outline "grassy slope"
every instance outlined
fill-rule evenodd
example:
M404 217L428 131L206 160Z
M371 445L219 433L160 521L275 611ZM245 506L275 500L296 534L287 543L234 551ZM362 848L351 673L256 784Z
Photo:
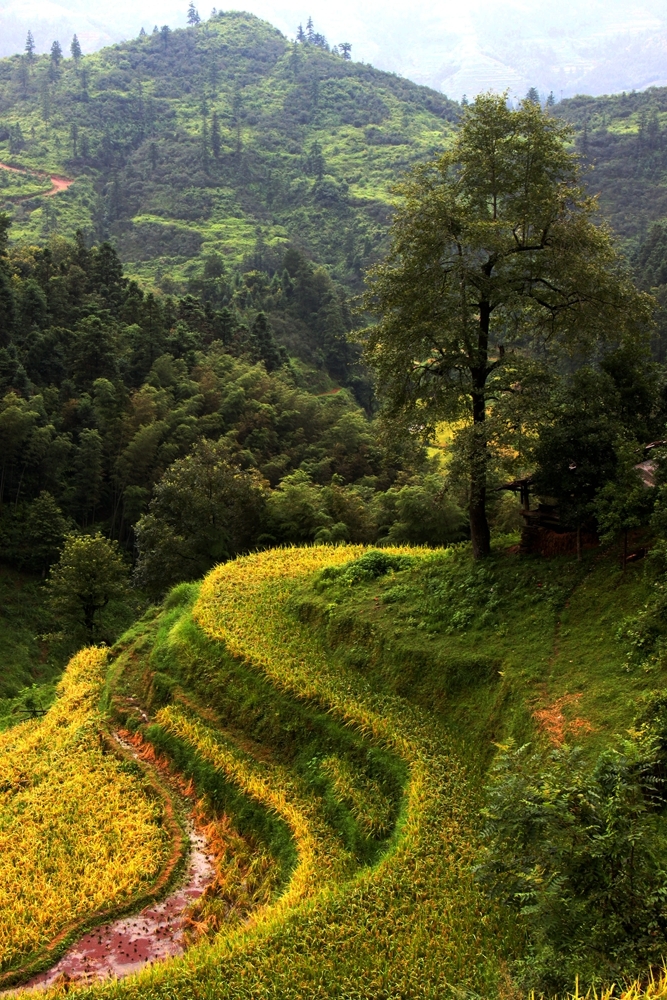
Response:
M340 277L353 277L383 239L391 184L403 169L442 148L457 106L439 94L363 64L343 60L313 47L300 47L295 57L289 41L271 26L248 14L224 13L195 29L173 32L166 47L159 35L128 42L86 57L77 71L71 59L63 61L56 80L49 79L47 56L36 60L24 89L18 57L0 60L0 126L20 125L27 144L12 156L8 139L0 143L0 160L75 176L78 182L55 199L35 199L16 206L14 235L38 240L53 229L69 234L79 225L99 237L112 234L133 271L155 278L165 273L178 281L198 271L195 261L215 250L237 264L254 250L260 233L266 254L295 239L320 261L329 263ZM204 150L204 127L210 136L214 111L219 117L222 138L219 160ZM322 148L324 174L308 160L315 142ZM73 156L72 123L78 128L77 157Z
M152 970L139 978L89 989L90 996L375 996L437 997L463 988L488 996L511 996L504 963L519 944L509 925L479 895L471 878L481 780L496 741L512 734L521 739L535 736L534 712L545 710L593 750L629 726L642 693L665 682L661 676L628 670L625 646L615 637L620 619L642 607L649 589L640 564L618 572L616 554L585 553L584 561L521 559L501 549L483 566L473 567L465 549L442 552L414 551L415 563L403 571L351 584L345 577L320 578L317 568L359 556L361 549L311 549L255 556L214 570L202 587L178 587L164 608L136 625L120 644L111 684L114 710L176 760L218 807L231 810L282 859L286 891L248 922L194 948L184 959ZM393 834L369 837L362 821L382 798L398 823ZM145 728L133 697L143 701L155 719Z
M644 236L653 221L667 221L667 86L643 91L598 97L579 96L565 101L555 107L555 113L572 124L575 130L577 147L588 166L593 168L588 179L589 188L600 195L600 207L630 251Z

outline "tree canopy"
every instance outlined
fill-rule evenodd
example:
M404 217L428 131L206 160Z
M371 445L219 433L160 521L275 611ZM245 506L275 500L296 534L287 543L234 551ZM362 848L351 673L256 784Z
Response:
M577 157L568 147L569 130L530 100L511 110L503 96L480 95L465 111L452 148L437 159L417 168L399 189L402 200L392 227L390 253L369 273L366 307L379 316L379 323L367 331L366 357L375 372L378 391L390 416L405 418L428 435L441 420L461 421L466 438L469 473L469 513L473 550L477 558L490 552L486 508L489 408L504 397L522 397L522 373L552 365L557 357L594 355L602 345L645 341L650 327L651 300L635 289L607 227L596 218L596 203L581 187Z

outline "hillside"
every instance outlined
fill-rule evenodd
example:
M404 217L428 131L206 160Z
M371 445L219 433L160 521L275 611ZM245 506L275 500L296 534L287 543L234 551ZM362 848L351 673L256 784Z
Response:
M652 87L645 91L598 97L580 96L562 101L554 107L554 113L574 125L577 148L592 171L588 179L589 188L600 195L601 209L619 235L630 248L635 248L646 236L652 222L667 219L667 87Z
M77 180L66 193L53 200L31 199L16 175L5 177L4 195L15 210L14 237L41 240L53 230L69 235L79 226L93 239L112 237L131 272L171 288L202 272L204 262L219 253L223 265L279 269L286 244L292 241L318 262L328 264L337 278L354 282L383 244L388 216L389 189L403 169L442 148L458 107L442 95L366 65L341 58L311 44L293 47L276 29L248 14L222 13L195 28L141 37L78 60L64 59L56 66L48 56L0 60L0 160L52 174L67 174Z
M0 196L14 217L13 238L42 242L51 232L69 236L79 227L93 240L112 238L130 273L170 291L238 270L282 271L285 246L295 245L347 286L357 287L363 271L384 249L393 183L413 164L435 154L446 144L461 107L438 92L328 52L315 44L293 45L272 26L249 14L226 12L187 30L152 33L76 60L18 56L0 60L0 162L32 170L28 175L0 171ZM587 181L629 253L633 253L653 223L667 216L666 87L599 98L575 97L556 105L553 112L574 124L577 147L594 170ZM76 182L56 198L45 198L53 176Z
M525 995L508 976L508 966L526 951L526 926L486 893L473 874L483 855L478 809L494 745L514 738L557 750L565 734L583 745L587 758L616 744L637 714L643 697L663 680L664 667L648 672L632 658L632 643L610 623L635 620L651 593L640 565L620 574L614 554L588 553L584 561L519 559L500 544L486 566L473 566L466 548L441 552L413 548L371 552L359 546L281 550L250 556L217 568L199 585L181 585L131 629L113 649L107 679L106 717L95 725L120 727L147 761L167 761L203 799L212 824L252 839L273 859L272 894L243 919L232 905L244 874L231 872L193 910L200 943L179 960L145 969L140 978L88 985L81 997L230 997L439 996L444 994L507 998ZM160 852L141 854L151 831L143 828L126 848L134 879L150 884ZM34 936L0 956L9 977L34 959ZM45 927L45 943L69 911L64 901ZM65 698L82 667L80 655L66 673ZM562 956L560 987L575 979ZM84 878L98 862L91 852L82 861ZM90 922L85 905L76 897L77 919ZM90 771L92 784L103 779L97 759ZM110 874L117 863L115 854L102 869ZM26 835L32 836L32 814L26 818ZM129 823L122 808L116 823Z

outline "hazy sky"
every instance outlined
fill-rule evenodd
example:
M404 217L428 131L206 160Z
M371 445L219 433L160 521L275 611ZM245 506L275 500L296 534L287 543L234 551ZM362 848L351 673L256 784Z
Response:
M353 57L437 88L456 98L490 88L522 95L533 84L543 93L553 90L557 98L579 92L598 94L667 84L667 0L604 0L529 0L511 0L501 3L490 0L418 0L410 5L402 0L339 0L335 3L314 0L304 7L299 0L251 0L242 7L273 23L290 38L294 36L297 25L311 15L317 29L332 43L350 41ZM55 37L66 47L76 30L85 52L136 34L143 25L149 32L155 23L184 26L188 0L118 0L108 5L88 0L0 0L0 56L22 50L28 28L32 30L40 50L48 48ZM208 16L209 10L200 6L200 15Z

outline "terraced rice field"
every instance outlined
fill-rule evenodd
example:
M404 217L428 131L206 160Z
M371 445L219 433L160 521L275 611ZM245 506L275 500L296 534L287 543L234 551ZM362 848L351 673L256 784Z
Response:
M231 816L246 845L255 844L257 866L246 856L202 903L193 923L192 947L181 957L157 964L129 978L81 986L76 996L95 998L288 998L403 1000L422 998L518 998L506 969L522 944L515 928L480 892L474 878L477 844L474 789L439 718L404 698L378 690L358 668L335 657L321 627L309 620L308 604L300 601L298 589L325 569L363 558L363 547L322 547L259 553L216 568L202 584L176 587L163 606L132 629L115 650L107 680L113 720L153 747L193 787L210 816ZM605 992L604 997L662 1000L667 994L664 981ZM434 557L427 550L384 550L412 564ZM100 653L83 653L81 663L95 662L100 680ZM159 838L153 845L156 858L165 857Z
M43 720L26 722L0 735L0 983L11 978L11 971L38 956L54 940L63 942L94 915L129 904L151 886L165 864L172 847L167 829L163 824L163 805L100 739L101 714L98 708L106 671L107 651L93 648L79 653L71 662L60 687L59 698Z

